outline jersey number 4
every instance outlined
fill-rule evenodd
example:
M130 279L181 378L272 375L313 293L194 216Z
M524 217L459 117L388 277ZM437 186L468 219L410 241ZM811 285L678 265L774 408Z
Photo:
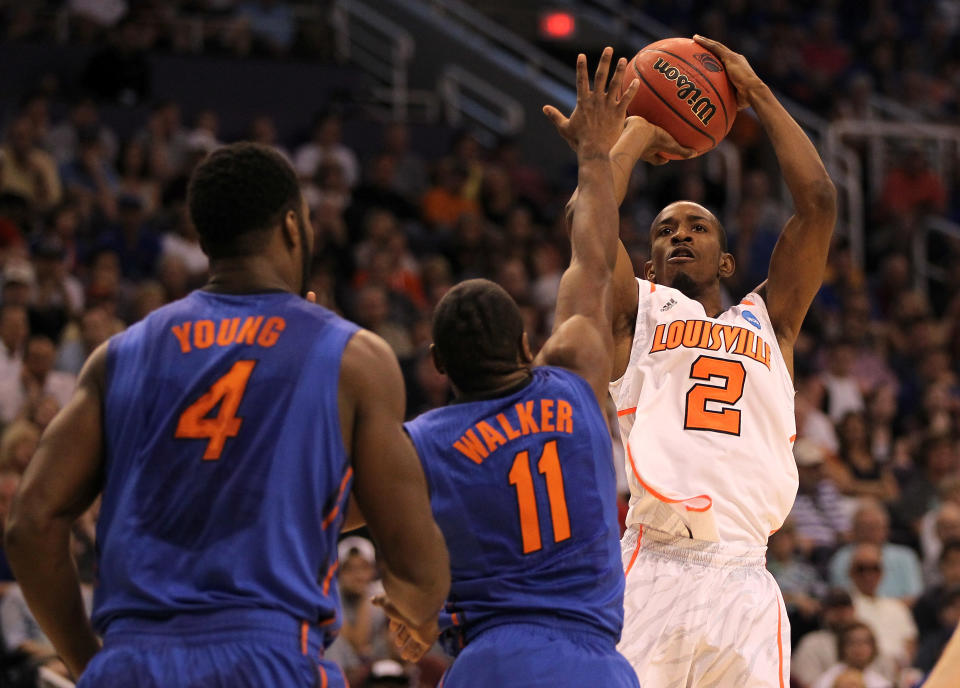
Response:
M690 377L695 380L709 381L713 378L719 378L723 381L721 385L697 383L693 385L686 395L685 429L710 431L739 436L741 425L741 411L731 407L741 399L743 392L746 372L742 362L703 355L698 357L691 367ZM714 402L722 407L718 410L707 409L707 402Z
M538 509L528 451L522 451L517 453L508 476L510 484L516 487L524 555L539 551L542 547ZM537 465L538 472L545 476L554 537L556 543L569 539L571 535L562 471L559 460L556 440L546 442Z
M185 439L208 439L203 460L219 460L227 439L237 435L244 421L236 415L250 376L256 364L256 360L241 360L234 363L230 370L216 381L199 399L184 410L180 416L175 433L175 437ZM212 417L208 416L219 403L220 407L216 416Z

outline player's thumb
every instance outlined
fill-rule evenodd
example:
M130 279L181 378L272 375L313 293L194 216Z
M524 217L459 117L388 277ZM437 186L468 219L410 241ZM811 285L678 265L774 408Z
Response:
M556 108L550 105L546 105L541 109L545 115L554 125L559 130L561 130L567 118Z

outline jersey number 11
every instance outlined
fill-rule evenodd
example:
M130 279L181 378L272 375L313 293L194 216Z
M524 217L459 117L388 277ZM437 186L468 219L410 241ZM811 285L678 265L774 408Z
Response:
M510 484L516 487L524 555L539 551L542 547L539 517L528 451L522 451L517 453L508 476ZM545 444L540 458L537 463L538 472L545 476L555 543L569 539L571 535L562 471L559 460L556 439Z

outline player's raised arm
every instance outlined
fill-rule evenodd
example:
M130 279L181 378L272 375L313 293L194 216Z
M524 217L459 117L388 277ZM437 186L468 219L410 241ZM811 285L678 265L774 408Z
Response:
M100 646L83 605L77 571L71 554L70 537L72 524L90 506L102 487L103 474L102 407L107 345L103 343L90 357L82 370L74 396L45 430L36 453L25 471L20 488L13 502L6 526L5 543L8 559L36 620L74 676L79 676Z
M558 293L554 331L535 362L566 367L583 375L592 385L599 399L606 399L613 347L612 325L613 309L612 279L619 248L619 217L610 159L610 151L621 135L627 106L639 85L635 80L620 98L620 86L626 70L626 60L620 58L608 89L605 89L613 50L607 47L601 56L592 90L588 82L586 57L581 54L577 62L577 106L569 119L549 105L543 110L577 153L579 196L571 227L572 262L562 277Z
M357 503L379 548L384 569L384 588L394 606L410 622L411 631L423 630L429 634L448 592L450 581L448 553L442 535L432 516L424 473L412 444L402 427L405 409L405 399L402 375L393 352L383 340L367 331L360 331L349 343L344 353L340 380L341 406L353 410L353 430L348 438L355 476L353 490Z
M836 220L836 190L813 144L765 84L755 73L745 58L719 43L696 35L695 40L710 50L722 60L732 84L736 87L739 108L752 107L768 135L776 153L783 177L793 199L794 213L785 226L773 252L764 293L768 311L782 348L792 347L808 309L822 282L831 237ZM792 373L792 356L786 357Z

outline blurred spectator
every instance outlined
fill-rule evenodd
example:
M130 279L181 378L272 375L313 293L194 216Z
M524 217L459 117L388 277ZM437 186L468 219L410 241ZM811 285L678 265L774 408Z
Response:
M920 522L924 514L936 505L938 497L938 486L941 481L951 475L956 475L958 465L956 451L951 435L937 433L925 437L920 445L916 469L903 489L901 498L894 509L903 522L913 527L919 533Z
M835 423L839 422L847 412L862 412L865 406L859 383L853 372L855 352L854 346L849 341L838 341L829 349L827 370L823 376L827 405L827 412L831 420Z
M58 351L56 365L57 369L71 374L78 375L87 357L92 353L95 348L120 331L115 322L102 307L95 306L86 310L81 317L78 326L74 325L65 332Z
M371 599L380 589L376 577L376 563L374 547L370 541L357 535L342 539L338 545L339 561L338 579L341 599L343 623L338 637L325 653L325 657L337 662L352 685L361 685L369 672L374 660L389 657L386 633L387 619L381 608L372 604Z
M7 380L15 378L19 375L26 343L29 332L27 310L24 306L13 303L1 303L0 308L0 385Z
M102 149L99 139L84 133L78 141L77 155L60 169L64 186L70 194L78 198L82 203L94 205L104 217L113 218L116 212L116 202L115 195L118 189L119 181L116 171Z
M816 622L820 607L819 598L825 593L826 585L814 567L803 558L798 556L794 523L789 516L779 530L772 534L768 542L767 559L767 568L774 577L781 590L790 620L792 633L799 637L816 627Z
M6 521L12 501L20 482L20 474L12 471L0 471L0 528L5 528ZM14 577L6 557L2 542L0 542L0 599L5 594L13 581ZM2 625L2 619L0 619L0 625Z
M33 303L33 294L36 284L36 276L32 263L19 259L14 260L8 260L3 269L3 281L2 294L0 294L0 303L7 305L14 305L27 308Z
M960 585L953 585L942 590L938 599L937 610L937 627L929 633L925 635L918 649L914 665L925 673L930 672L960 622Z
M882 210L896 218L902 218L916 214L942 213L946 206L946 191L940 177L931 169L923 151L917 148L912 148L904 151L898 163L887 173L880 196L882 200Z
M420 155L411 150L409 126L401 122L391 122L384 126L382 153L393 157L394 162L393 171L392 188L408 200L419 199L427 185L426 165Z
M466 186L468 179L468 170L464 165L453 158L448 157L441 160L437 166L434 184L427 190L422 199L421 204L424 221L433 226L453 227L463 215L469 213L476 213L479 209L476 201L467 195Z
M331 111L318 115L313 126L312 139L295 150L294 167L301 178L311 178L315 176L321 165L328 161L336 164L341 170L348 188L355 186L359 179L359 164L353 151L342 143L342 120L339 114Z
M849 527L848 519L843 508L841 495L834 484L826 478L823 470L825 455L823 449L811 441L800 437L794 443L794 454L797 464L799 479L798 493L789 516L795 525L798 548L816 564L822 564L838 545L842 543Z
M939 614L943 607L943 596L951 589L960 586L960 538L946 542L940 554L938 564L940 582L925 589L923 593L916 601L913 607L913 616L921 637L937 631L940 627Z
M851 669L861 672L864 688L893 688L894 684L888 679L869 667L878 656L878 643L868 623L854 622L839 629L837 636L838 663L829 669L813 683L813 688L833 688L838 677Z
M0 192L16 193L37 209L45 210L60 202L62 190L60 177L53 157L38 146L33 125L27 117L21 116L14 120L7 130L6 144L0 148Z
M61 407L66 404L74 390L76 378L71 374L53 370L56 351L53 343L47 336L35 335L28 340L20 375L16 378L5 381L0 390L0 421L7 423L11 421L26 408L27 402L36 402L45 395L51 395Z
M266 114L262 114L254 117L251 121L249 129L248 140L253 142L272 147L289 160L291 159L290 153L284 146L279 143L278 133L274 119L271 115Z
M920 539L924 577L927 583L939 581L938 563L943 543L953 540L960 540L960 476L952 476L941 481L938 491L940 502L938 507L927 512L921 520Z
M30 312L31 330L33 334L45 334L55 341L59 339L61 333L68 320L83 311L84 301L83 287L79 280L67 271L65 262L66 254L64 247L56 237L48 237L41 240L33 250L36 283Z
M839 487L844 494L856 497L873 497L891 503L899 494L898 485L892 472L878 462L873 454L865 416L862 412L852 411L845 414L839 423L838 430L840 445L840 462L834 474Z
M117 194L133 196L140 198L146 213L151 214L155 212L160 202L160 186L157 180L153 177L147 149L143 141L139 139L131 139L124 144L119 157L117 190Z
M916 647L917 629L907 605L899 599L878 594L878 587L884 568L880 547L874 544L857 544L850 557L848 573L853 583L851 590L856 617L868 625L874 634L879 653L893 659L899 669L910 666Z
M138 279L148 277L153 274L159 257L161 248L160 239L148 224L142 201L138 196L124 195L119 197L117 202L118 214L118 223L101 234L98 240L98 249L109 251L117 255L123 276L129 279Z
M79 143L82 138L98 140L102 151L107 159L114 159L118 150L117 140L112 130L100 122L99 112L94 100L88 96L81 96L72 103L67 117L50 129L45 138L45 146L53 155L58 165L65 165L79 155Z
M793 636L794 642L799 639L791 656L791 685L795 684L800 688L809 688L817 678L838 662L837 643L839 630L855 620L852 600L849 593L842 589L832 589L821 599L820 614L822 628L802 635Z
M875 594L881 597L899 598L911 603L922 592L922 570L916 553L908 547L889 542L889 515L882 503L872 498L862 498L853 517L852 543L841 548L835 553L830 562L830 584L839 587L849 587L852 579L848 575L851 569L851 562L860 546L867 543L881 549L882 556L882 574L878 579Z
M40 438L40 429L28 419L22 418L8 424L0 434L0 472L12 472L22 476L36 449Z
M240 5L238 9L238 15L247 21L255 41L255 46L261 52L272 55L282 55L289 52L293 44L295 36L295 25L293 11L288 3L277 0L251 0Z

